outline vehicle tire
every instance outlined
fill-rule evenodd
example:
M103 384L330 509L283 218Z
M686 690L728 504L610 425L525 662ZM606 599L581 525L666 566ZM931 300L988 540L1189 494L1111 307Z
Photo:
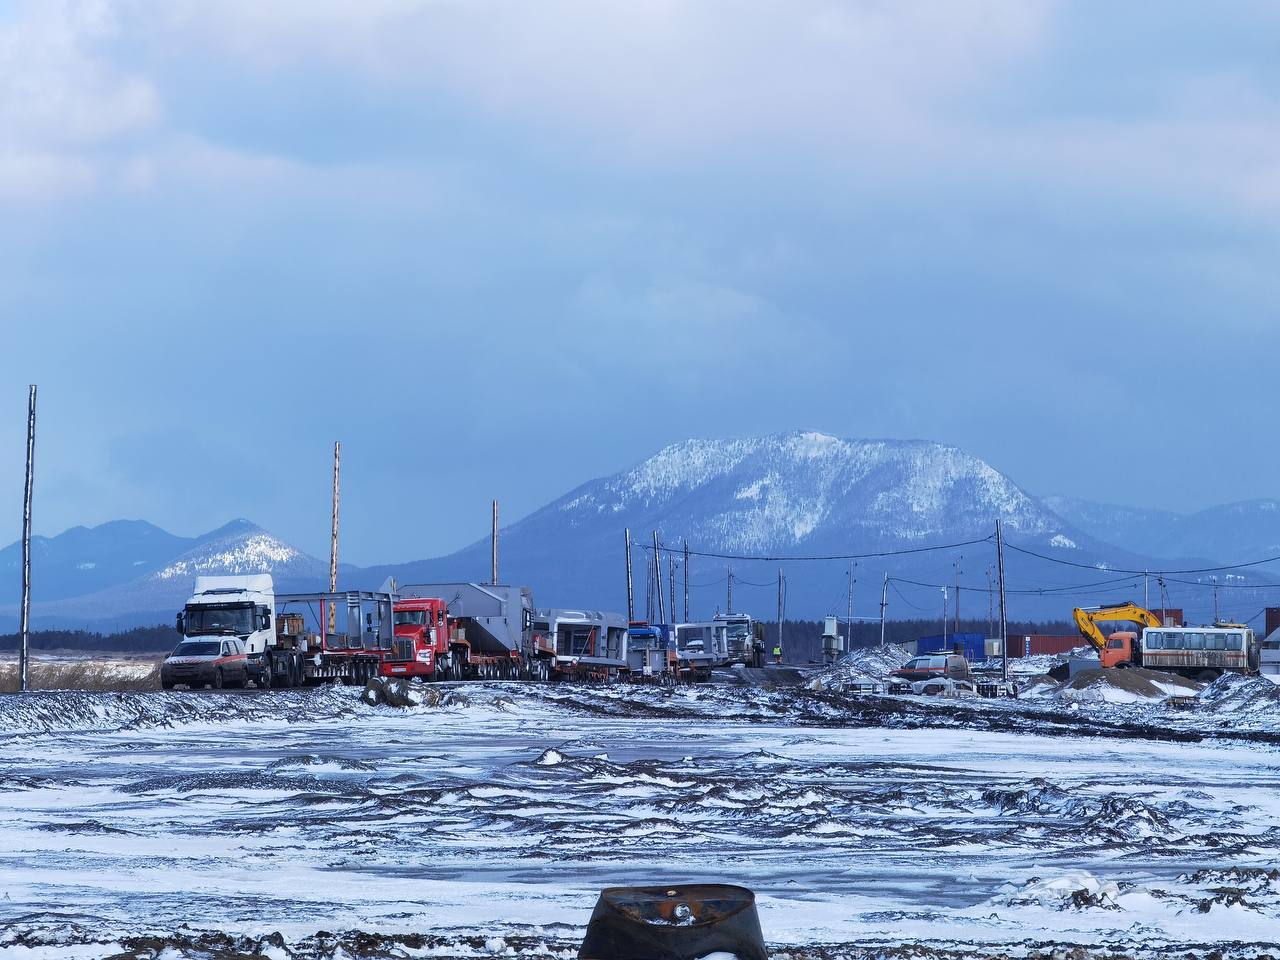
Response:
M1116 664L1115 669L1129 669L1134 667L1134 664L1130 661L1124 661Z
M170 681L162 681L161 683L162 689L167 690L172 690L174 687L174 683Z
M270 663L268 662L264 670L255 681L256 687L260 690L270 689L271 685L271 674Z
M1221 676L1221 671L1210 669L1206 669L1197 674L1196 680L1202 683L1211 683Z
M301 656L296 654L291 657L290 662L291 668L293 675L293 686L298 687L303 686L305 678Z
M224 677L222 671L219 669L214 672L212 684L213 689L218 690L224 688Z

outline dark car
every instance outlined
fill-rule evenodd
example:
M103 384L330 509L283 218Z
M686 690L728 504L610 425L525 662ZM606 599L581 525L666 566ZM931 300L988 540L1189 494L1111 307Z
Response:
M208 686L218 689L224 687L243 687L249 678L246 654L241 641L235 638L204 638L183 640L161 664L161 684L164 689L171 689L178 684L194 688Z
M973 678L968 661L963 655L957 654L936 653L914 657L900 668L892 672L890 676L896 680L913 682L943 678L955 680L972 682Z

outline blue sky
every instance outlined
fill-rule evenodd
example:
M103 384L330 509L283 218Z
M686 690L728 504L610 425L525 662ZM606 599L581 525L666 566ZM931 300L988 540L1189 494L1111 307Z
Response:
M344 441L344 559L362 564L437 555L484 535L491 496L509 519L685 436L742 436L801 427L854 437L922 437L961 444L1032 490L1182 510L1275 493L1280 447L1274 442L1280 189L1280 10L1271 3L837 2L649 3L313 2L99 2L0 3L0 380L10 413L0 423L10 466L0 478L0 539L18 536L26 383L41 384L37 532L134 516L189 534L247 515L304 548L325 553L330 443Z

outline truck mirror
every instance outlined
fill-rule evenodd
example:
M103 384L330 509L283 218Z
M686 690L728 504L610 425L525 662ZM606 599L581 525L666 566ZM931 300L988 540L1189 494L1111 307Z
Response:
M176 615L175 624L175 630L181 634L184 634L185 620L184 614L180 612Z

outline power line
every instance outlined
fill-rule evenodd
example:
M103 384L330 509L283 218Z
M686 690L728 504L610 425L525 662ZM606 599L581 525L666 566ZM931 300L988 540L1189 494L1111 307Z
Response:
M949 550L970 545L992 542L992 537L983 538L954 543L896 550L858 554L800 556L753 555L720 553L715 552L688 550L689 555L705 558L729 560L779 562L842 561L879 558ZM672 548L662 546L660 550L668 552L677 552ZM641 545L644 550L653 548Z
M1280 562L1280 555L1254 561L1199 568L1168 570L1136 570L1111 567L1100 567L1095 564L1085 564L1044 555L1027 549L1007 544L1010 549L1048 562L1085 569L1135 575L1166 576L1173 574L1185 574L1208 573L1252 567Z

